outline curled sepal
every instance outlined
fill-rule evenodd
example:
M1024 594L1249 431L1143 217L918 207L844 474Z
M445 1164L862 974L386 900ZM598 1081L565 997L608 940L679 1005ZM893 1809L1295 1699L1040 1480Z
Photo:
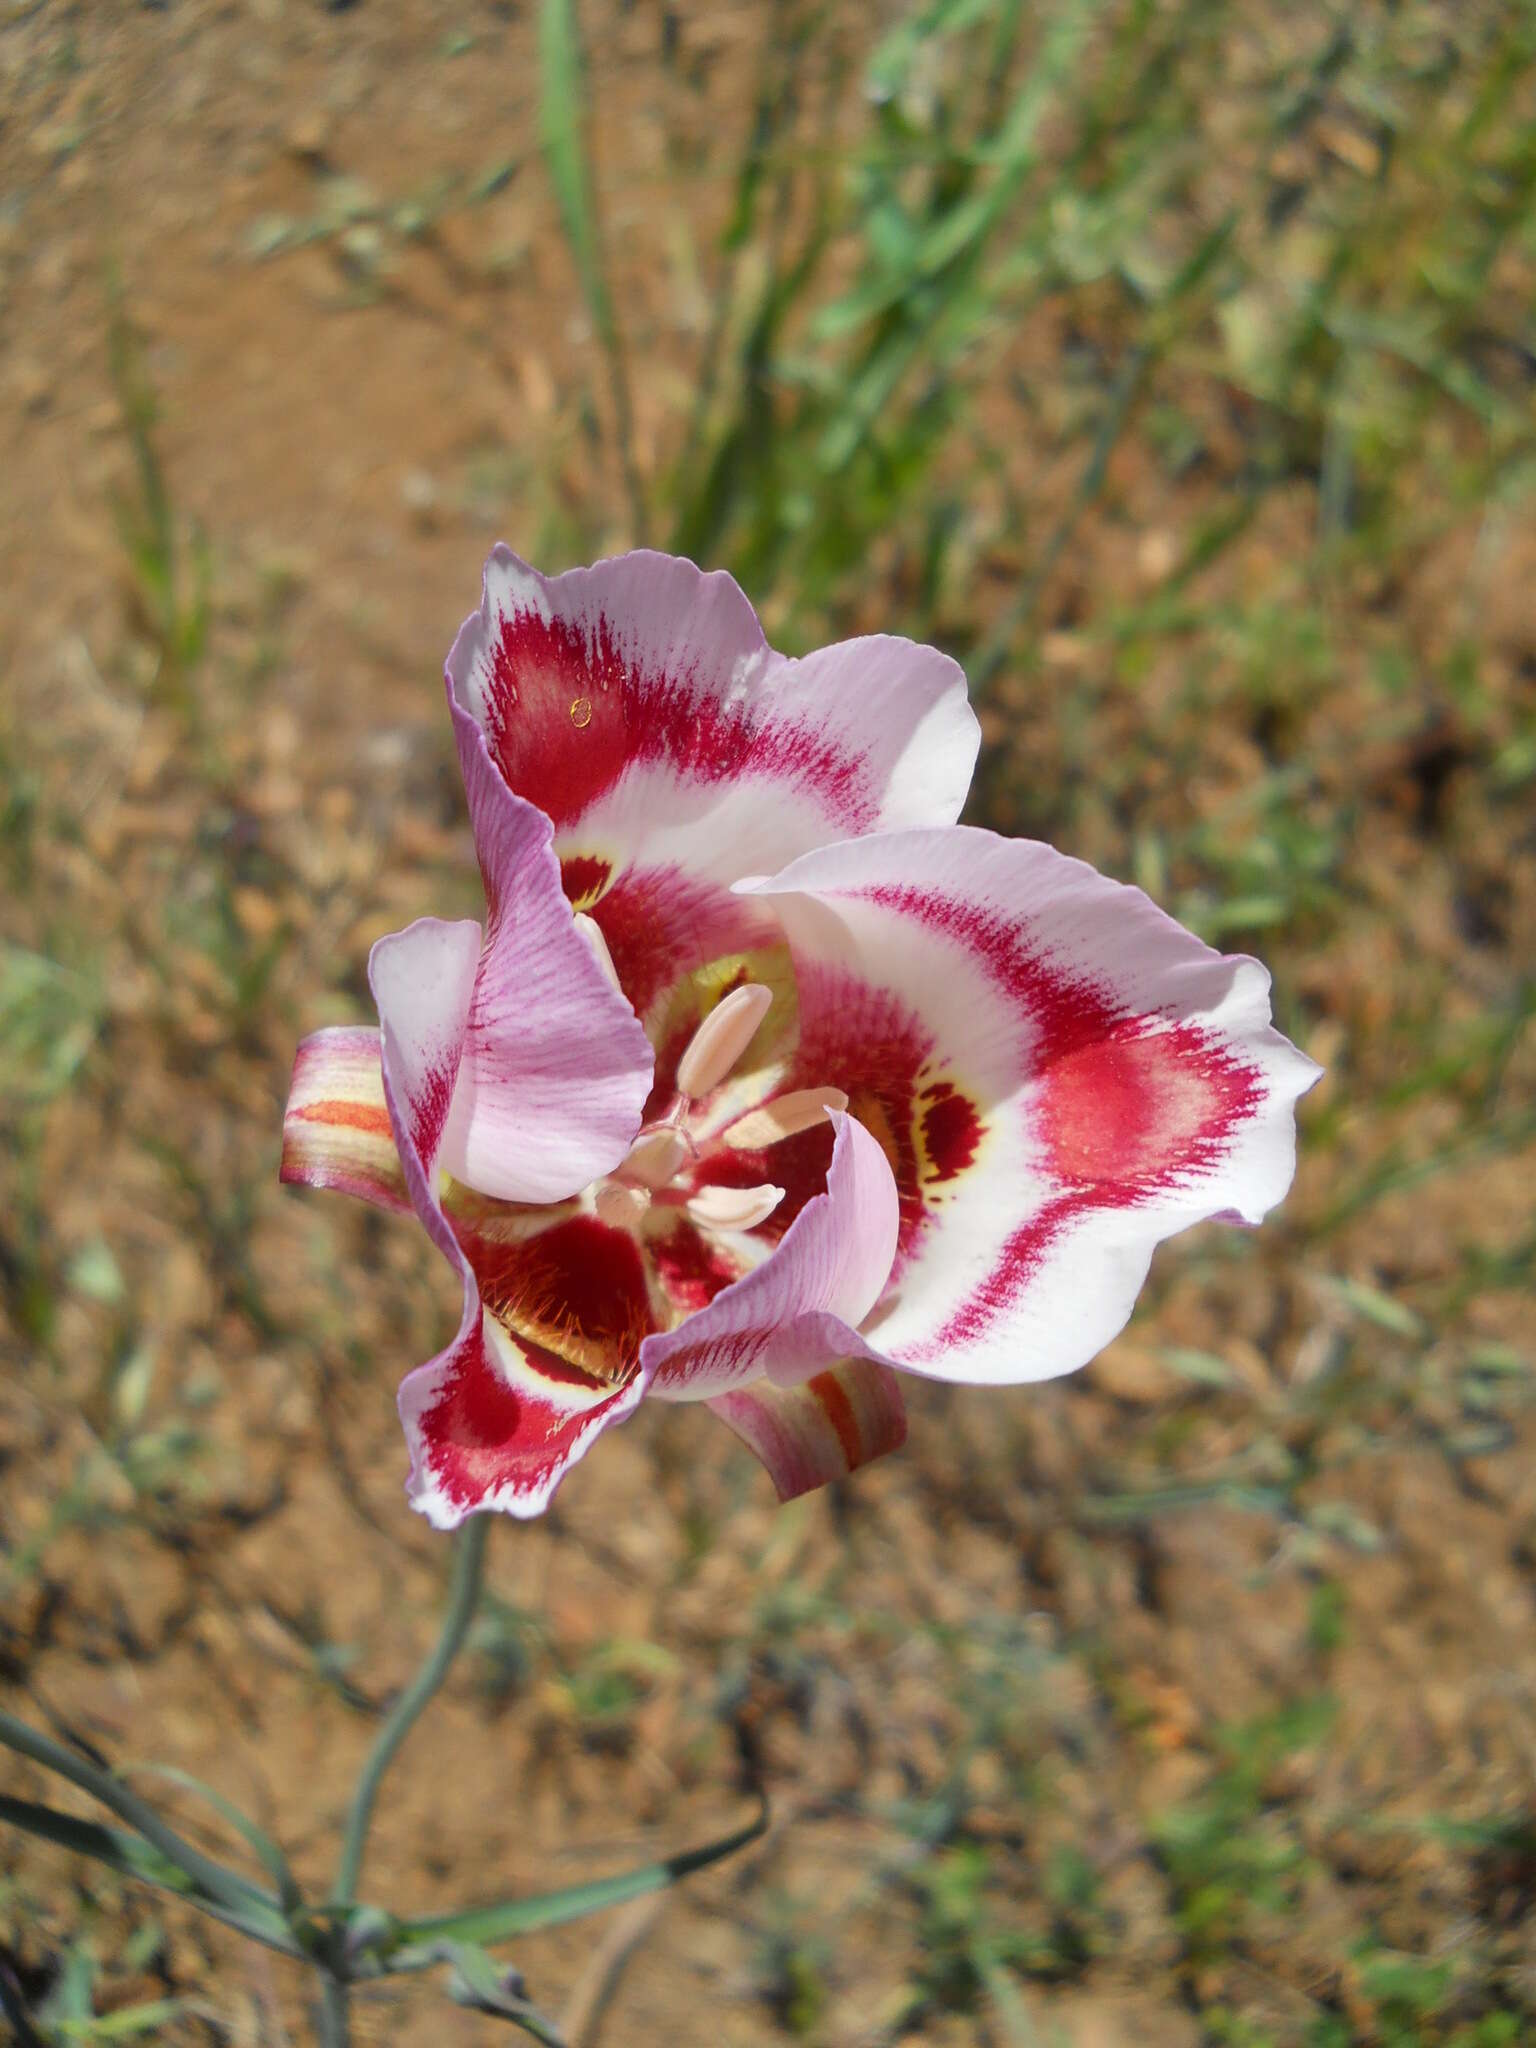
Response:
M323 1188L351 1194L389 1210L410 1214L411 1205L393 1138L383 1085L379 1031L372 1027L326 1027L311 1034L298 1046L284 1119L281 1178L285 1183Z
M851 1357L795 1385L775 1385L768 1376L715 1397L708 1405L758 1457L772 1479L781 1502L845 1477L861 1466L902 1446L908 1429L898 1375L878 1360Z
M554 2025L523 1996L523 1979L517 1969L500 1964L475 1945L445 1942L437 1945L437 1958L449 1965L448 1994L456 2004L511 2023L552 2048L564 2048L563 2038Z

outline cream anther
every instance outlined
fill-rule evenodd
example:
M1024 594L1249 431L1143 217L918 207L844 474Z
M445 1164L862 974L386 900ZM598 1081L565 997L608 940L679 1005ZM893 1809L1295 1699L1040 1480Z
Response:
M607 943L599 925L588 913L577 911L573 916L577 928L593 953L597 963L614 989L620 989L620 981Z
M694 1099L705 1096L727 1077L749 1045L771 1005L772 991L762 984L746 984L723 998L698 1028L679 1062L676 1079L679 1092Z
M777 1098L742 1116L722 1133L722 1142L733 1149L762 1149L813 1127L825 1117L828 1111L845 1111L848 1104L848 1096L838 1088L825 1087L795 1091Z
M687 1212L698 1224L719 1229L749 1230L764 1222L783 1200L784 1189L769 1185L746 1188L713 1185L702 1190L685 1204Z
M651 1191L645 1187L632 1187L608 1180L599 1187L594 1197L594 1209L599 1220L610 1227L621 1229L635 1226L651 1204Z
M637 1138L619 1171L628 1179L654 1189L666 1186L693 1156L693 1147L684 1133L671 1126L660 1126L644 1132Z

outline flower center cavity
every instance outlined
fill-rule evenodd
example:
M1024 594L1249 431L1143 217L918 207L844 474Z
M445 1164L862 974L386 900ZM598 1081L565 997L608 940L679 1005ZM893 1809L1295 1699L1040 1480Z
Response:
M832 1087L804 1089L764 1101L705 1139L700 1128L703 1103L729 1078L748 1049L770 1008L773 993L764 984L748 983L727 994L697 1028L677 1064L675 1099L664 1117L644 1126L621 1165L593 1190L597 1217L615 1227L635 1229L655 1204L683 1210L693 1223L711 1231L751 1231L767 1220L784 1198L785 1189L771 1183L747 1186L710 1178L711 1162L729 1163L733 1154L764 1150L819 1123L829 1111L847 1108L847 1095ZM590 943L597 949L602 939L591 919L580 919Z

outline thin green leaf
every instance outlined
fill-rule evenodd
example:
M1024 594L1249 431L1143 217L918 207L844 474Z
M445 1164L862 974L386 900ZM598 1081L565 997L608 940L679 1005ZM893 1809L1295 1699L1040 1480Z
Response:
M1283 1488L1248 1485L1232 1481L1174 1484L1139 1491L1090 1495L1079 1505L1079 1518L1088 1526L1129 1527L1162 1513L1200 1507L1215 1501L1242 1511L1275 1516L1287 1506Z
M115 1778L73 1751L7 1713L0 1713L0 1742L76 1786L116 1815L191 1879L194 1886L203 1895L237 1916L254 1908L276 1914L279 1902L248 1880L231 1871L183 1840L153 1809Z
M34 1802L0 1794L0 1823L16 1826L47 1842L104 1864L121 1874L183 1899L262 1944L292 1957L302 1953L274 1902L264 1906L256 1899L237 1912L204 1894L180 1866L134 1833L73 1816Z
M1203 1385L1221 1387L1231 1386L1235 1377L1229 1363L1217 1355L1196 1348L1181 1346L1164 1346L1160 1353L1163 1362L1182 1377Z
M146 1761L118 1765L118 1776L133 1772L150 1774L202 1798L240 1834L272 1878L285 1914L289 1918L304 1907L303 1894L279 1845L217 1790L179 1768Z
M1032 2025L1018 1985L1003 1961L982 1946L975 1955L975 1965L995 2010L1008 2048L1039 2048L1039 2035Z
M596 321L605 326L612 310L599 259L598 241L583 141L582 116L583 101L581 47L574 0L544 0L539 17L540 111L541 136L562 219Z
M875 343L873 352L850 383L847 397L817 443L816 464L824 474L833 475L847 466L915 362L954 293L965 284L964 272L976 262L1037 159L1036 138L1042 121L1077 60L1099 0L1075 0L1052 27L1035 68L986 153L994 171L989 183L948 207L916 238L909 261L882 286L890 306L904 308L901 321ZM840 310L834 305L821 318L835 322ZM882 303L879 287L872 305Z
M869 94L878 101L891 99L905 86L910 71L924 44L960 31L996 12L997 0L930 0L929 6L908 16L886 35L876 49L867 66L866 81Z
M86 2020L73 2020L62 2023L58 2030L66 2040L101 2041L124 2039L162 2028L184 2011L184 2002L175 1998L145 2002Z
M445 1940L487 1945L579 1919L662 1889L750 1844L764 1833L769 1822L766 1801L750 1823L718 1841L629 1872L533 1897L400 1922L393 1968L423 1967L404 1953L409 1946Z
M1412 1339L1425 1336L1425 1325L1415 1312L1397 1299L1364 1282L1343 1277L1326 1276L1320 1283L1326 1290L1366 1320L1393 1334Z

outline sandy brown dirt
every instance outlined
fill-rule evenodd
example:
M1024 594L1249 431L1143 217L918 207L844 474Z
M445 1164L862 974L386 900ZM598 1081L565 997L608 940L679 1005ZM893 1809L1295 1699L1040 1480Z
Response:
M276 1186L279 1117L299 1033L364 1013L367 945L417 914L473 910L470 853L436 676L491 539L580 557L627 539L619 486L583 415L603 398L591 333L537 154L528 9L189 3L160 8L7 6L0 24L0 736L9 796L4 932L69 975L87 1024L69 1084L12 1116L4 1173L0 1656L9 1705L117 1760L151 1758L197 1773L252 1812L323 1887L348 1786L387 1701L431 1641L446 1552L404 1505L394 1383L449 1327L451 1285L415 1229ZM1507 1823L1532 1814L1536 1421L1492 1365L1471 1408L1466 1364L1529 1343L1528 1306L1496 1266L1529 1232L1529 1157L1469 1145L1449 1169L1338 1215L1363 1175L1428 1157L1491 1112L1453 1084L1393 1099L1404 1060L1389 1025L1416 994L1476 1023L1529 969L1531 854L1487 807L1463 720L1426 829L1419 726L1357 736L1348 699L1300 714L1328 802L1347 807L1358 918L1320 943L1276 942L1288 1022L1336 1075L1308 1104L1298 1190L1257 1238L1206 1231L1164 1255L1132 1330L1075 1383L995 1394L917 1387L909 1449L838 1494L775 1509L761 1473L702 1412L642 1413L575 1473L546 1521L492 1532L493 1617L386 1787L363 1889L399 1911L556 1885L703 1838L746 1808L743 1756L761 1766L776 1815L767 1843L667 1898L589 2041L874 2043L907 2023L934 2044L1062 2039L1083 2048L1304 2041L1319 2008L1379 2039L1357 1961L1366 1941L1430 1961L1536 2001L1536 1864ZM592 8L608 228L626 287L642 464L665 448L690 377L701 317L688 280L723 206L709 169L718 126L748 99L762 8L684 9L671 62L652 9ZM1125 704L1096 679L1091 740L1062 738L1056 711L1081 673L1081 590L1134 578L1144 535L1196 516L1130 464L1063 569L1042 665L987 709L1010 814L1030 811L1029 760L1073 780L1139 722L1144 766L1081 808L1075 851L1126 871L1125 821L1185 823L1244 784L1257 755L1236 722L1179 751L1174 678ZM84 1931L97 1951L104 2006L167 1993L191 2001L166 2040L306 2040L301 1976L181 1911L7 1837L0 1932L34 1987ZM179 534L205 533L212 567L209 645L182 685L155 663L112 510L133 474L107 354L111 264L144 347ZM1203 1940L1165 1826L1232 1778L1221 1729L1326 1698L1332 1711L1264 1752L1230 1829L1277 1852L1281 1897ZM357 2038L411 2048L491 2040L495 2029L417 1982L359 1999ZM1019 2032L954 1967L935 1869L1009 1949ZM1530 543L1501 539L1485 625L1497 675L1531 664ZM517 1957L546 2010L569 2009L605 1933L597 1922L524 1942ZM1407 598L1432 646L1476 536L1466 529ZM1283 501L1231 577L1277 574L1293 531ZM1382 1325L1339 1282L1449 1306ZM1491 875L1503 892L1495 929L1468 938L1468 905ZM1530 1055L1514 1045L1496 1088L1529 1103ZM398 233L390 211L442 195L430 228ZM1473 1240L1495 1261L1485 1285L1456 1294ZM1226 1362L1222 1388L1179 1370L1189 1353ZM1212 2032L1216 2008L1248 2015L1251 2036ZM7 1764L0 1783L39 1797L42 1780ZM1005 556L977 596L996 611Z

